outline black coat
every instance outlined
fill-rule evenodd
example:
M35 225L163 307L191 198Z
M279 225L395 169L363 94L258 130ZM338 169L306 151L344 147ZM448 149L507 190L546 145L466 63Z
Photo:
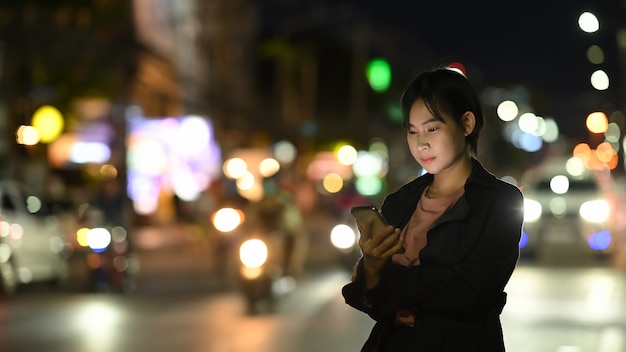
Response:
M420 266L407 267L389 262L383 272L381 282L374 288L366 290L362 269L362 262L358 262L356 279L344 287L342 292L347 304L370 315L376 323L362 351L423 351L478 352L505 351L499 315L506 300L504 289L513 271L519 256L519 243L523 220L523 197L518 187L497 179L474 158L472 171L465 185L465 192L453 206L443 214L427 235L427 243L420 253ZM409 220L423 191L432 181L434 175L426 174L405 185L385 199L381 211L389 223L402 229ZM394 325L395 312L400 309L409 309L415 314L415 327Z

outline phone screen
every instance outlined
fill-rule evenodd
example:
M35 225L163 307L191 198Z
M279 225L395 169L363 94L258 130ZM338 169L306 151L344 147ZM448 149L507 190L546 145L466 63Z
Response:
M351 212L352 216L354 217L358 225L362 228L364 227L368 219L373 218L374 220L373 226L372 230L375 232L387 226L385 219L375 206L359 206L351 208Z

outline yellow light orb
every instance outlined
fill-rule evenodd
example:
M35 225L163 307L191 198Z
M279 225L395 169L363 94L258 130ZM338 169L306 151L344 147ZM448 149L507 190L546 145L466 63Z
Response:
M325 190L330 193L336 193L340 191L343 187L343 179L338 174L334 173L327 174L324 178L322 183Z
M41 143L49 143L55 140L60 135L64 128L64 120L62 114L55 107L48 105L44 105L37 109L33 115L32 120L32 126L38 131Z

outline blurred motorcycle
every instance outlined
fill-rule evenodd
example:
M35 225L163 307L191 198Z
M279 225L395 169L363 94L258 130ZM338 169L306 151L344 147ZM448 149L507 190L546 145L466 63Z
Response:
M112 291L126 293L132 291L135 286L135 280L139 267L138 257L131 250L127 229L123 226L111 223L106 220L100 210L89 205L80 217L82 226L76 231L76 240L85 256L85 263L90 273L90 287L97 292Z
M295 288L295 279L283 275L284 271L281 267L280 254L280 236L264 230L260 227L244 226L245 216L242 210L231 208L222 208L213 214L212 219L215 228L223 232L233 232L237 229L238 256L238 261L236 265L236 278L238 286L245 298L248 314L256 314L265 311L273 311L278 298Z
M244 241L239 248L239 256L240 264L238 272L238 281L241 289L245 296L248 312L253 313L257 313L261 307L259 306L264 302L267 304L269 309L274 309L275 297L272 290L273 282L275 278L280 276L280 273L271 270L277 270L268 261L268 246L265 241L259 238L251 238Z

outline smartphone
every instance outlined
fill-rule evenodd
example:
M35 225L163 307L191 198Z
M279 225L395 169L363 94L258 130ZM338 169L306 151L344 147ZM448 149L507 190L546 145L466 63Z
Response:
M352 207L350 212L355 219L360 228L364 228L369 218L373 218L374 220L372 231L376 232L382 229L388 225L386 221L376 206L355 206L357 207Z

